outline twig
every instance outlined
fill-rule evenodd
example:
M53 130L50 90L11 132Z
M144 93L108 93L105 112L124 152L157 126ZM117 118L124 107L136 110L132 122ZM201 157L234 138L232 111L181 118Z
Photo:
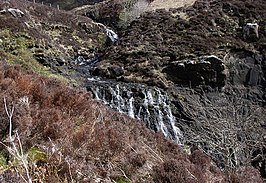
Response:
M21 141L19 136L17 132L15 132L15 136L13 138L12 135L12 119L14 112L14 104L11 109L10 111L8 108L6 99L4 96L4 103L5 111L8 117L9 121L9 142L11 143L12 147L11 147L4 145L7 149L10 154L16 159L19 161L21 161L24 168L26 172L27 180L25 179L23 175L20 175L23 180L27 183L32 183L32 181L29 172L28 168L27 155L26 156L23 152ZM19 151L15 143L15 139L17 139L19 144ZM3 144L2 141L1 144Z
M146 144L142 141L143 144L155 155L159 158L159 160L163 162L163 159L152 149Z
M14 111L14 107L13 105L11 111L9 111L7 105L6 99L4 96L4 103L5 111L8 117L9 121L9 139L11 143L14 139L12 139L12 118Z
M72 183L74 182L72 175L71 169L69 161L67 161L69 171L70 177Z

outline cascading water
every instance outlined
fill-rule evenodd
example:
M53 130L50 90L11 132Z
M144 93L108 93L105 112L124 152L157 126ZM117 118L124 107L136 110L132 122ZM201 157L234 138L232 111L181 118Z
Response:
M87 76L88 78L88 80L96 80L100 78L91 75L91 71L92 71L99 60L99 54L97 49L91 49L89 54L84 54L78 55L73 59L72 64L73 66L74 64L79 73L81 73ZM104 25L100 23L95 23L95 24L103 29L107 37L106 40L106 45L113 45L117 43L119 39L118 34L115 33L115 32Z
M172 113L167 93L160 89L154 87L150 87L139 84L127 83L121 83L114 81L105 81L93 76L90 74L98 60L97 54L90 57L78 56L75 60L75 65L79 65L82 70L87 71L88 80L87 89L93 92L96 99L101 100L104 104L108 105L113 109L126 114L132 118L136 118L144 121L147 127L154 130L156 132L160 131L167 137L175 141L176 143L181 144L182 142L182 134L179 128L175 126L176 120ZM112 42L114 45L118 39L118 37L116 33L102 25L105 29L107 35Z
M138 84L129 83L107 82L109 81L103 82L91 81L87 88L94 93L96 99L100 100L104 103L108 105L112 108L120 112L127 113L130 117L143 120L148 128L152 129L157 132L160 131L167 137L175 141L176 143L181 144L182 142L182 134L179 128L175 126L176 120L172 113L169 100L166 92L154 87L150 87Z

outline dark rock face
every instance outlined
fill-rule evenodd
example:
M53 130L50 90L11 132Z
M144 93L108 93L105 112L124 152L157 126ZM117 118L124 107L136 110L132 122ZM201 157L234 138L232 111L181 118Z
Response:
M208 85L214 87L222 87L224 86L226 81L226 77L224 73L225 67L222 60L214 56L208 56L210 57L201 58L200 57L198 61L196 60L188 60L180 61L176 63L172 63L167 66L166 67L166 68L162 70L167 74L167 78L177 85L190 86Z
M243 33L244 39L252 41L253 40L257 40L259 37L259 31L258 33L259 25L256 23L248 23L244 26L243 27Z
M255 54L251 52L243 51L237 51L234 53L230 54L225 57L225 63L227 67L229 73L228 82L229 82L235 85L257 86L264 86L265 82L265 70L263 70L263 62L264 58L263 56L259 54Z

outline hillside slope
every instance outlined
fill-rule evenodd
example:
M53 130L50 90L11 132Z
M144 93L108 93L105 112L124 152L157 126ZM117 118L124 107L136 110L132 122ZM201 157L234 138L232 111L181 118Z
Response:
M218 162L221 167L229 167L234 168L242 164L251 164L260 169L262 176L266 177L265 155L265 132L266 76L266 57L265 42L266 36L265 21L266 9L264 1L255 1L247 0L243 1L229 0L225 1L214 0L210 1L196 1L192 6L182 7L175 7L146 12L132 22L122 31L119 42L106 50L94 70L94 75L118 81L122 83L142 83L164 89L168 94L173 114L177 119L175 123L183 133L186 143L193 147L202 149L209 154ZM89 16L94 15L95 9L99 11L97 20L116 28L121 20L120 12L113 7L114 11L103 3L99 8L77 8L76 12ZM146 96L133 96L135 101L141 101L137 98L146 98ZM254 149L253 145L249 144L252 140L258 146ZM127 11L127 13L134 13L134 11ZM139 110L135 106L135 111ZM232 159L231 151L234 155Z
M1 60L5 60L11 63L20 64L27 68L32 69L36 72L43 75L59 75L80 84L86 74L86 68L83 73L78 57L88 60L97 58L100 51L104 49L107 36L104 29L90 19L86 17L74 15L72 13L58 10L55 8L40 4L22 0L13 0L9 1L0 1L0 22L1 20L0 29L0 56ZM8 11L13 10L13 14Z
M125 13L131 13L134 5L114 0L90 6L79 7L69 12L44 5L22 0L0 1L0 126L1 142L0 165L0 182L23 182L22 177L40 182L189 182L231 182L235 183L250 182L263 182L261 177L266 175L265 162L265 106L266 102L265 57L265 5L263 1L237 1L233 0L219 1L196 1L193 6L175 7L147 12L129 22L125 21ZM113 104L124 105L123 101L128 100L129 106L122 106L130 113L129 107L137 112L142 108L153 121L158 118L163 125L163 117L174 119L170 123L182 130L184 137L184 144L180 146L165 138L161 132L155 129L157 133L145 127L141 121L116 112L94 99L92 94L82 89L72 89L66 83L77 85L83 84L90 90L91 80L104 89L103 101L108 98ZM92 20L86 15L119 31L119 41L113 44L108 44L105 26ZM64 83L46 76L60 78ZM111 106L121 112L121 106ZM97 77L91 77L91 68ZM10 66L17 63L22 66ZM155 126L152 120L149 126ZM155 92L151 93L152 85Z
M250 167L242 167L236 174L224 175L204 152L196 151L190 155L185 153L179 146L168 141L159 133L155 133L145 128L139 121L131 119L124 115L111 111L92 98L90 94L81 90L74 90L53 79L42 78L30 72L26 72L17 67L7 65L0 62L0 100L7 102L0 105L1 127L1 167L0 178L1 182L24 182L21 177L27 178L24 166L20 164L21 160L7 151L6 147L14 148L12 142L18 147L18 136L21 142L23 151L32 159L26 159L29 176L32 180L50 182L110 182L114 181L131 182L218 182L262 182L257 171ZM4 104L6 104L8 110L14 107L14 113L11 119L12 125L12 135L18 134L14 141L10 141L8 134L9 123ZM14 170L20 171L18 175Z
M114 79L135 82L140 82L158 86L165 88L173 86L190 86L206 85L223 87L226 83L244 85L258 85L266 87L265 77L266 73L265 54L266 56L265 45L266 34L265 29L265 5L264 1L229 1L198 1L192 6L184 8L173 8L168 11L163 9L158 10L154 12L147 12L128 27L120 40L118 45L110 48L106 53L101 62L99 62L95 74ZM245 38L243 30L246 25L254 22L258 24L258 39L250 29L250 37ZM251 84L249 84L249 70L253 68L258 71L258 79ZM112 74L112 68L123 67L123 74L118 75ZM219 60L213 61L208 65L209 60L205 58L211 56L216 56ZM241 72L235 71L234 68L239 68L241 64L245 65ZM250 57L256 59L250 62L246 60ZM244 59L238 63L232 60Z

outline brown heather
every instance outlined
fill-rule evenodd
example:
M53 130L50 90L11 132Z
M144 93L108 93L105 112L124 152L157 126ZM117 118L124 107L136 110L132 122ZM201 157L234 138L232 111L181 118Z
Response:
M13 118L13 130L18 130L24 151L27 152L29 148L36 147L46 154L46 159L29 165L29 172L33 182L115 182L147 182L170 183L216 183L230 182L235 183L251 182L256 183L263 182L254 168L250 167L243 167L235 172L223 173L208 156L197 150L190 155L186 154L179 146L165 139L162 134L153 132L145 128L140 121L131 119L124 115L113 111L92 98L91 94L84 90L67 87L59 81L38 76L17 66L10 66L5 63L1 62L0 67L0 124L1 140L4 144L8 134L9 123L4 107L3 99L6 98L9 108L14 104L15 110ZM19 170L22 177L25 172L14 165L1 170L0 182L23 182L13 170ZM5 147L1 145L1 150L10 165L11 159Z

